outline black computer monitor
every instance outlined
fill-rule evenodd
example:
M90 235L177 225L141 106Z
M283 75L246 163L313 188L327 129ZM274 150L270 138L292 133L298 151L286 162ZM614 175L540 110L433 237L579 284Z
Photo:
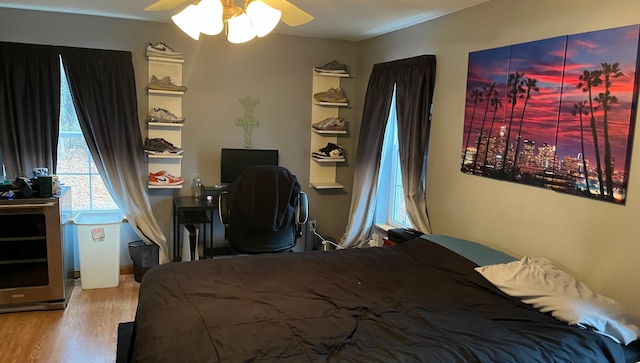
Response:
M264 165L275 166L279 166L279 155L278 150L254 149L243 149L221 148L221 184L229 184L239 177L246 168L250 166Z

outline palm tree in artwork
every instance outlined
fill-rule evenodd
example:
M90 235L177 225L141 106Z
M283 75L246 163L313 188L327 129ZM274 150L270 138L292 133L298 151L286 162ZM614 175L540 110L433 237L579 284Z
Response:
M497 91L495 91L493 97L490 98L490 103L493 107L493 114L490 127L489 130L487 142L487 146L485 149L484 161L485 165L487 165L487 161L489 148L489 139L492 135L495 121L497 112L498 109L502 107L502 100L498 95Z
M468 134L466 139L464 152L462 164L464 165L471 135L473 132L473 125L477 106L478 102L482 102L483 98L483 94L480 89L476 88L470 92L470 97L474 104L471 119L470 121Z
M522 109L521 118L519 125L517 137L516 142L515 156L513 157L517 160L519 152L522 127L525 113L528 102L531 97L531 91L539 92L539 89L537 85L537 79L531 78L527 78L521 81L521 86L525 91L523 97L520 98L524 98L524 104ZM516 170L515 164L511 171L511 177L514 178Z
M514 113L518 98L520 98L525 91L522 86L521 81L525 74L520 72L509 73L508 83L507 90L508 88L508 93L507 97L508 101L511 105L511 109L509 117L509 125L506 138L505 145L505 149L503 153L503 162L501 168L503 175L506 174L505 167L507 163L507 156L508 152L511 133L513 123Z
M577 88L581 88L583 92L588 93L589 107L590 119L590 123L593 139L597 171L599 186L600 196L604 198L604 187L601 163L595 115L594 113L598 109L593 104L592 88L599 86L602 82L601 77L601 71L598 70L594 71L584 70L583 74L578 77L580 81L577 85Z
M612 64L602 63L602 76L604 76L604 81L605 91L599 94L594 100L600 104L603 110L603 128L605 153L604 157L607 195L608 199L613 200L613 171L611 155L611 147L609 138L608 113L610 110L612 104L616 104L618 100L616 96L611 95L610 91L612 79L620 77L624 75L619 68L619 63L616 62Z
M589 186L588 171L586 163L584 141L584 135L583 116L588 116L589 112L587 106L587 101L581 101L581 102L574 104L574 108L571 115L575 116L578 115L580 123L580 131L581 149L583 168L583 172L585 180L586 190L588 194L591 194L590 188Z
M482 142L482 137L485 126L487 116L489 109L490 101L496 92L495 90L496 84L495 82L491 82L486 84L483 88L485 96L487 100L480 130L480 134L476 143L476 149L477 151L475 155L473 164L475 169L477 168L478 154L480 150L481 140ZM488 149L488 143L489 141L487 136L487 141L484 149ZM484 160L481 161L484 163Z

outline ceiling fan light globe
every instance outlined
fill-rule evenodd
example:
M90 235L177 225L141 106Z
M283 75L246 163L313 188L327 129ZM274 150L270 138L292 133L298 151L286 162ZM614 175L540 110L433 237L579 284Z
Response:
M195 5L191 4L183 10L176 15L172 16L172 20L182 31L195 40L199 40L200 29L199 12Z
M245 13L241 13L241 14L233 17L228 20L228 33L227 38L229 42L237 44L247 42L254 38L257 35L248 17Z
M253 0L247 7L245 11L255 30L257 36L262 37L268 34L276 27L280 20L281 16L281 11L273 8L263 2L258 0Z
M199 28L201 33L208 35L218 35L223 29L224 25L222 19L223 8L222 3L218 0L201 0L196 6L199 13Z

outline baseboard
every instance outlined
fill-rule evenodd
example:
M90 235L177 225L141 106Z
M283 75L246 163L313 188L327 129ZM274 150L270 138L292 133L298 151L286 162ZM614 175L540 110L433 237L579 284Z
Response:
M134 274L134 269L133 265L126 265L124 266L120 266L119 270L119 274L121 275L125 275ZM73 271L74 275L74 278L80 278L80 270L75 270Z
M134 274L134 269L133 265L127 265L125 266L120 266L120 275L125 275Z

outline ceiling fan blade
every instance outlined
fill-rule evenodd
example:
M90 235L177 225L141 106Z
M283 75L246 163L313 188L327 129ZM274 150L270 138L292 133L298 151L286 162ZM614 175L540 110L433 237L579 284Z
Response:
M260 0L272 7L278 9L282 12L281 20L290 26L295 26L304 24L314 19L312 16L296 6L285 0Z
M159 0L148 6L143 10L148 11L164 11L172 9L177 6L186 1L188 0Z

